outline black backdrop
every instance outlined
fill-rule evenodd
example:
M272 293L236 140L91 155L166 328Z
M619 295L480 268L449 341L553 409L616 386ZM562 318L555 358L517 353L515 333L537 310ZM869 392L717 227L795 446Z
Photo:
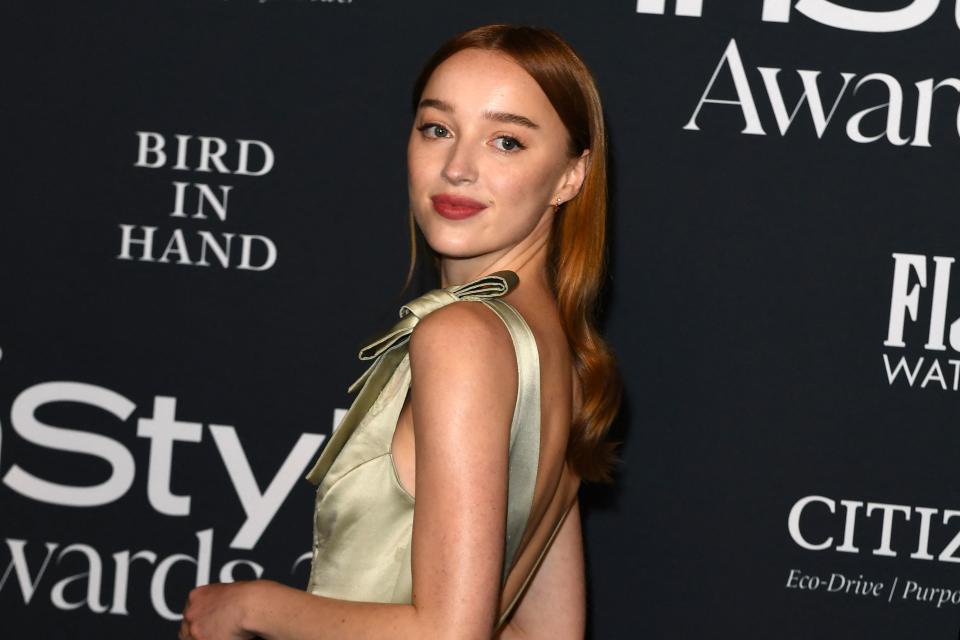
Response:
M163 9L125 3L6 9L9 50L4 83L6 167L0 247L0 603L10 636L174 638L177 613L189 588L199 581L263 576L300 586L306 582L312 494L302 475L350 397L344 390L363 368L354 356L359 341L395 318L407 262L404 159L410 85L426 55L455 31L491 21L554 27L574 44L597 74L611 131L614 173L612 267L603 325L623 367L627 398L615 435L625 441L615 486L583 489L592 638L955 638L960 620L960 497L956 469L959 328L950 336L959 309L950 269L958 254L957 187L960 18L948 0L744 1L468 2L357 0L166 3ZM201 163L202 144L215 153L223 140L223 169ZM245 146L247 175L237 171Z

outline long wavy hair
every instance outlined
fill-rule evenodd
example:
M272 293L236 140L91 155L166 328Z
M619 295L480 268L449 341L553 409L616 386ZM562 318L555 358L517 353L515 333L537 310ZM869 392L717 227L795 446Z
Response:
M589 149L589 166L580 193L561 206L554 219L548 251L548 277L556 299L582 391L581 407L573 419L566 457L573 471L586 481L610 482L616 444L606 441L606 434L620 406L622 387L614 359L596 326L596 307L606 267L607 185L607 142L600 98L592 74L570 45L553 31L535 27L494 24L471 29L456 36L441 46L427 61L414 85L412 108L416 111L430 76L441 63L459 51L472 48L498 52L509 56L535 79L560 117L569 135L568 153L572 159ZM413 276L417 252L417 228L411 211L409 216L411 256L405 287L409 285Z

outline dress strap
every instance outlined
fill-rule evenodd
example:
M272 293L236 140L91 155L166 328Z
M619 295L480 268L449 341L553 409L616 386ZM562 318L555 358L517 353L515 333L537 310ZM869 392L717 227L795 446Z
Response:
M501 583L503 584L516 558L532 507L535 486L539 462L541 413L540 408L540 374L539 355L534 335L524 319L510 304L500 299L483 300L484 304L496 312L507 326L516 352L518 372L518 391L510 432L506 543Z

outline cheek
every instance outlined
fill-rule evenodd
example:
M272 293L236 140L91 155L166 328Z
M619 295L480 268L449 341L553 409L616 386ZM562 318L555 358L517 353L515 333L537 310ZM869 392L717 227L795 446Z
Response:
M555 177L551 167L542 162L529 162L527 163L517 163L502 170L488 174L488 184L494 196L504 203L528 209L540 210L549 202Z
M430 218L423 209L427 207L427 195L433 183L433 175L435 171L431 165L429 154L424 153L422 145L418 145L412 138L408 144L407 155L408 205L413 214L416 225L426 233L427 229L424 225L429 226Z
M411 192L411 197L425 188L429 182L430 178L436 174L438 170L435 166L435 162L430 154L425 152L422 146L412 142L408 145L407 158L408 182Z
M407 150L407 164L408 178L412 185L415 177L419 173L420 160L418 156L416 147L412 138L408 141Z

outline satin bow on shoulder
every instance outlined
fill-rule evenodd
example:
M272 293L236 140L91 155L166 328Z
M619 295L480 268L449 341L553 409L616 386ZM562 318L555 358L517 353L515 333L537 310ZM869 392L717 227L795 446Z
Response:
M314 484L319 484L339 452L378 396L406 354L411 333L419 320L435 310L458 300L479 300L501 297L517 286L519 279L514 271L503 270L481 277L464 284L431 290L402 306L399 312L400 320L389 329L360 349L359 356L360 360L373 360L373 364L347 389L350 394L360 388L359 393L306 478Z

